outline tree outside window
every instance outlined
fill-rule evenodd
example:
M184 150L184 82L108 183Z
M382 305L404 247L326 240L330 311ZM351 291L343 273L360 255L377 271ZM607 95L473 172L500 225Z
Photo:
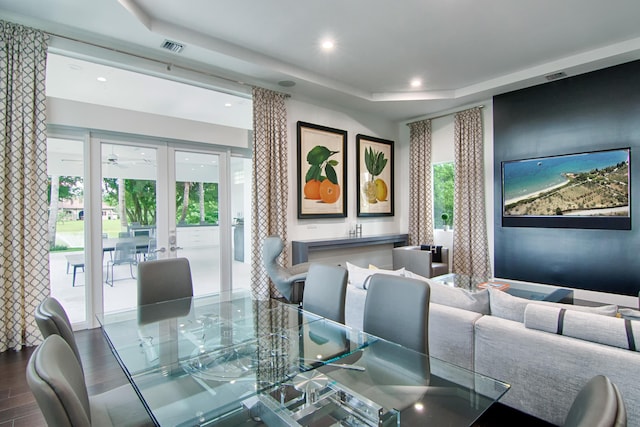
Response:
M433 199L434 227L441 230L446 225L451 227L453 223L454 191L454 162L448 162L446 163L433 164L433 184L434 190ZM446 217L446 224L444 217Z

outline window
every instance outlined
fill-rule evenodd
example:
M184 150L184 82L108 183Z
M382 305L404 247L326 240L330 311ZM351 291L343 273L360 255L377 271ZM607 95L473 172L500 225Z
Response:
M433 164L433 186L434 190L433 201L434 223L434 228L438 229L452 226L453 222L454 190L454 163L452 162Z

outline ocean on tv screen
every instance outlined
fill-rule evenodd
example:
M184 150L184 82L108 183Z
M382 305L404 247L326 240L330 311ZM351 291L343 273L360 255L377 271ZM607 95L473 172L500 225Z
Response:
M629 216L629 153L628 149L614 150L523 160L503 163L503 212L505 216L554 216L563 215L586 216Z

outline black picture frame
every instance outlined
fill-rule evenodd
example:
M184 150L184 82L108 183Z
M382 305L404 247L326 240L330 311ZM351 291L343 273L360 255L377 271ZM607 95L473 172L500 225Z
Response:
M357 217L373 217L394 216L394 141L358 134L356 138L356 147L357 159L356 163L357 185L356 191L357 195ZM371 170L377 168L379 170Z
M338 218L347 217L347 131L306 122L297 121L297 207L299 219L314 218Z

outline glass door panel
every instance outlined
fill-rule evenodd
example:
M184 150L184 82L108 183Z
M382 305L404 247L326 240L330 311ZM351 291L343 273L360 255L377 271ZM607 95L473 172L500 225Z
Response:
M251 263L251 258L252 254L251 247L251 169L252 161L250 158L236 157L231 157L230 162L230 189L231 211L233 218L232 225L233 229L232 244L232 271L233 289L249 289L250 285Z
M107 143L103 142L101 146L102 180L102 259L104 303L105 312L135 307L137 303L137 263L156 255L148 249L156 246L156 224L157 210L156 195L157 173L157 151L154 147Z
M51 295L60 301L67 312L72 324L86 321L86 284L84 256L85 229L84 188L84 157L83 140L49 138L47 142L47 171L49 179L49 229L50 249L49 254Z
M175 232L169 231L169 256L186 257L190 261L194 291L194 295L209 294L220 290L221 270L220 244L221 240L220 219L220 169L221 155L203 152L175 150ZM173 235L176 235L176 244L171 244Z

